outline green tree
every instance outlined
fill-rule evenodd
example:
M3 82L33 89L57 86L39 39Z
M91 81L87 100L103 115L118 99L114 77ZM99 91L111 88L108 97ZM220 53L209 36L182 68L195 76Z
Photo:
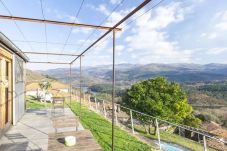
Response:
M190 116L192 112L193 111L191 106L187 103L187 97L178 84L174 82L168 82L166 78L162 77L157 77L157 78L145 80L137 83L131 86L131 88L127 90L123 98L122 103L123 105L136 110L150 115L156 117L172 122L179 123L186 123L184 120ZM145 122L150 122L150 119L155 128L154 133L156 133L156 127L154 119L151 119L147 117L138 114L134 116L137 116L141 120ZM149 129L149 133L150 131L150 127Z
M190 115L189 115L183 120L183 124L187 125L188 126L198 128L201 123L201 120L200 119L195 117L196 116Z

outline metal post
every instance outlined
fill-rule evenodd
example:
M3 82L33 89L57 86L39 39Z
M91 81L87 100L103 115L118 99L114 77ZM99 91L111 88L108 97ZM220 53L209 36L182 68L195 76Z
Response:
M88 98L89 96L88 100L89 102L89 106L91 109L91 99L90 101L91 96L89 94Z
M117 109L118 108L117 105L116 103L114 109L115 107L115 116L116 124L118 124Z
M226 143L222 142L223 147L223 151L225 151L225 144ZM223 141L223 137L221 140Z
M132 110L130 108L130 115L131 123L132 133L135 134L134 130L134 126L133 119Z
M69 81L70 79L69 83L70 81L70 105L71 107L72 95L72 74L71 65L73 64L70 64L70 76Z
M115 121L114 119L116 118L114 118L115 114L114 116L115 108L114 104L115 100L114 102L115 98L115 30L113 30L113 60L112 75L112 151L114 151L114 133Z
M83 93L83 102L86 103L85 97L85 93Z
M95 96L95 102L96 112L98 108L97 105L97 100Z
M104 115L106 118L106 110L104 101L103 99L103 105Z
M77 90L75 90L75 100L78 101L77 92Z
M100 102L97 103L98 107L98 112L100 107Z
M198 141L200 144L200 135L201 134L197 133L198 137Z
M80 115L81 113L81 103L82 89L82 57L80 55Z
M159 120L155 119L157 130L158 138L159 148L161 151L161 144L160 137L159 126L158 121Z
M207 150L206 137L207 136L203 136L203 141L204 147L204 151L208 151Z
M179 126L178 128L179 132L179 136L181 136L181 131L179 130L181 130Z

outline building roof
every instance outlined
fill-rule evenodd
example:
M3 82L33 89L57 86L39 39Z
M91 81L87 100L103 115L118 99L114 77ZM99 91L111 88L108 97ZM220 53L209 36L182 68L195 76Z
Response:
M0 43L6 47L11 51L16 54L20 57L26 62L28 62L28 57L22 52L24 51L22 51L10 40L1 32L0 33Z

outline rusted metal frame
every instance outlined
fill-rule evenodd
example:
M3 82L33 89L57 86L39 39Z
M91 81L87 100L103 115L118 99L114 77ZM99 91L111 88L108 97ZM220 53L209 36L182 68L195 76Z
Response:
M113 54L112 62L113 60L112 67L112 151L114 151L114 143L115 143L114 139L115 135L114 135L115 119L115 30L113 30L113 52L112 56Z
M70 64L69 78L70 88L70 105L71 107L72 95L72 64Z
M97 25L85 24L77 23L69 22L57 21L53 20L39 19L33 18L29 18L14 16L0 15L0 19L16 20L21 21L34 22L43 23L54 24L58 25L73 26L82 27L89 28L93 28L105 30L109 30L113 27L101 26ZM116 28L117 31L121 31L121 29L120 28Z
M24 52L26 51L22 52L26 54L31 54L44 55L53 55L66 56L79 56L81 55L75 54L70 54L60 53L56 53L42 52Z
M105 33L99 38L94 42L87 48L80 54L82 55L95 45L97 43L106 36L113 30L116 28L129 18L142 8L150 2L153 0L146 0L143 2L137 7L122 19L117 23L109 30ZM70 62L72 63L76 61L79 57L79 56L77 57L73 60Z
M40 64L65 64L69 65L71 63L58 62L40 62L30 61L26 63Z
M81 115L81 104L82 90L82 56L80 56L80 117Z

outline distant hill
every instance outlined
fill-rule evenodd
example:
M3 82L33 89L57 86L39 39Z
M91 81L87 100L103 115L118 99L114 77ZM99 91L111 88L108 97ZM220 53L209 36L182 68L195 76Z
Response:
M208 64L204 65L196 64L148 64L144 65L134 64L117 64L116 67L116 79L118 83L125 84L130 84L136 81L154 77L157 76L163 76L167 77L170 81L174 81L182 83L187 83L212 81L217 80L227 80L227 64ZM83 76L84 80L87 85L91 85L95 83L106 83L111 82L112 76L112 65L102 65L104 66L87 67L83 67ZM65 82L67 82L69 78L69 68L60 68L58 69L53 69L45 71L39 71L39 72L52 76ZM73 83L78 85L79 81L79 68L73 68L72 73Z
M226 101L222 99L218 99L214 97L208 95L204 93L198 92L196 93L190 93L188 96L188 102L193 105L200 106L210 106L217 105L215 106L220 105L227 105L227 102Z
M45 80L50 81L52 85L52 89L68 89L69 87L69 85L65 84L64 83L60 81L55 78L45 74L40 73L35 71L27 70L26 73L26 90L35 90L40 87L39 86L38 83L39 83L43 80Z
M34 71L28 70L26 70L26 83L32 83L30 82L40 81L46 78L47 77L42 74Z

